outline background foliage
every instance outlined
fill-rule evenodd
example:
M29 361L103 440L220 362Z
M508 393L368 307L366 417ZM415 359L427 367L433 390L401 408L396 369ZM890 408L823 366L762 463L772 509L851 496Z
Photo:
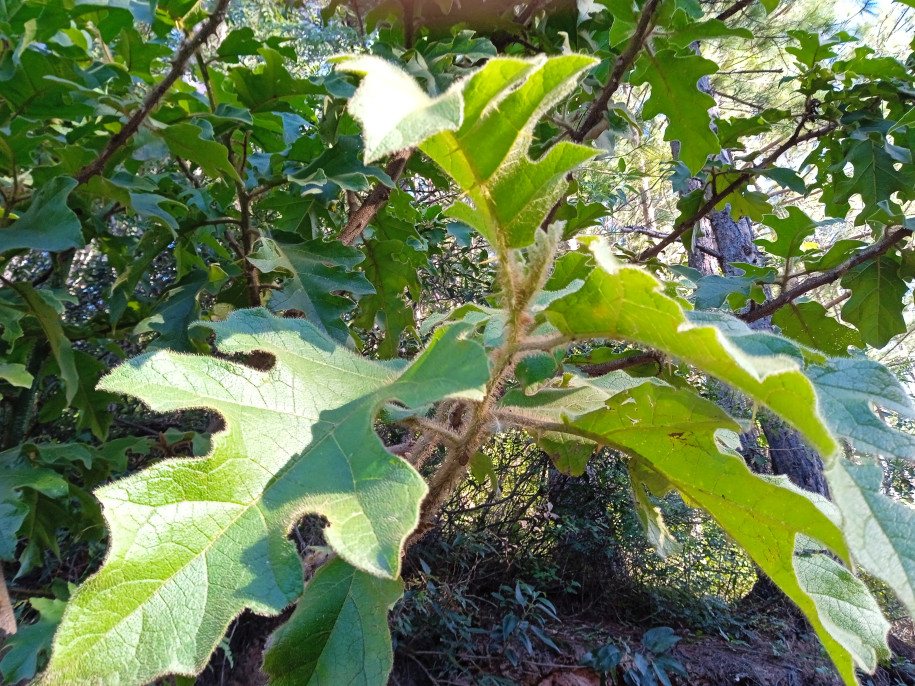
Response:
M581 664L615 683L669 683L692 672L669 625L737 645L775 631L774 653L795 651L789 635L817 634L842 679L911 679L895 641L915 603L911 364L915 100L909 3L863 6L850 21L821 4L674 0L501 3L333 2L329 4L167 0L62 2L17 0L0 4L0 504L4 683L137 683L235 678L241 683L384 683L389 679L528 683L553 666ZM783 593L799 608L766 620L752 602ZM638 637L600 625L609 615L651 629Z

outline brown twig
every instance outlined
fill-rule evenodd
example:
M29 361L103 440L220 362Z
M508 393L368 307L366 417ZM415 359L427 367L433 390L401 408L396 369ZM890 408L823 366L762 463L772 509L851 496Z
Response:
M623 227L618 227L618 231L622 233L633 233L661 239L666 238L668 234L640 226L625 226ZM718 252L700 244L696 244L696 249L717 259L722 259L722 255ZM616 231L610 232L615 233Z
M740 0L726 10L718 14L716 18L720 21L724 21L734 15L741 11L755 2L755 0Z
M625 51L619 55L616 61L606 84L592 102L578 127L571 136L573 141L580 143L584 140L587 134L602 118L611 98L619 88L623 77L632 65L644 45L653 26L654 14L660 4L660 0L647 0L643 8L634 33Z
M379 182L357 209L351 213L347 224L339 234L339 238L344 245L351 245L362 233L388 199L392 189ZM393 153L385 170L396 185L413 151L412 147Z
M108 162L114 155L138 130L170 88L184 72L189 61L215 31L225 18L229 0L218 0L214 10L195 33L181 44L172 61L172 67L162 80L147 94L141 105L128 120L120 131L111 138L96 158L78 171L75 177L80 186L93 177L101 173Z
M663 357L660 353L654 352L645 352L608 361L606 362L580 366L579 369L589 376L594 377L652 362L656 364L658 368L658 374L662 369L663 361Z
M883 254L913 232L908 228L899 228L895 231L886 233L883 238L866 249L834 268L807 279L802 283L783 292L777 297L749 310L737 318L749 323L773 314L783 306L804 294L819 287L833 282L839 279L855 267L867 261Z
M711 211L719 203L739 187L751 179L759 169L764 169L770 166L783 154L798 144L820 137L837 128L838 124L834 122L818 129L804 134L799 133L806 120L806 115L790 138L779 146L757 166L746 167L740 171L735 179L722 190L711 195L693 215L675 225L674 230L658 243L642 252L638 257L638 261L644 261L656 256L671 244L677 240Z

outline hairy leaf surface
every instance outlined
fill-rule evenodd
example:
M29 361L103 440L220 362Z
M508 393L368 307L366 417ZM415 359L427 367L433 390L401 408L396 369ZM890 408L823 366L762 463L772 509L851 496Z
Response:
M342 63L342 69L366 74L351 104L352 113L363 125L367 141L396 140L396 144L380 146L385 151L417 145L455 180L474 205L458 201L447 214L478 229L492 244L518 248L533 243L535 231L568 186L563 175L596 154L592 149L566 142L558 143L536 162L527 155L539 117L571 91L583 73L595 64L594 58L582 55L568 55L549 59L494 58L468 78L455 84L447 93L434 100L429 99L410 78L379 58L360 58ZM456 101L462 108L462 118L431 116L438 106L453 108ZM383 90L385 94L374 99L369 109L367 95ZM367 151L374 147L367 142Z
M597 243L591 246L598 265L580 289L551 304L547 311L550 321L562 331L576 338L612 338L646 345L693 365L745 393L756 402L771 409L793 424L827 458L837 451L837 445L819 413L815 394L810 382L800 370L800 362L792 353L799 354L790 342L771 335L754 332L735 319L696 313L689 319L678 302L660 292L661 285L653 276L638 268L618 265L604 245Z
M360 684L366 686L386 686L393 663L393 655L387 614L403 593L402 581L379 578L358 569L337 558L323 565L306 587L304 594L291 618L270 637L264 659L264 670L270 677L270 686L301 686L327 684Z
M903 503L892 500L880 493L884 470L874 464L856 465L843 459L838 460L825 471L831 492L843 515L843 530L850 549L856 560L871 573L888 584L910 612L915 612L915 536L915 510Z
M97 491L113 534L105 566L79 589L69 603L43 684L140 684L167 673L194 674L201 669L231 620L246 607L261 613L276 613L302 593L302 570L294 546L284 535L304 512L318 512L327 518L326 540L350 565L379 576L393 578L399 573L401 545L418 520L418 505L427 488L419 475L403 461L387 452L371 428L377 407L391 398L416 407L452 394L473 393L487 378L487 359L478 344L462 340L459 326L444 330L412 365L373 363L344 350L303 320L280 319L261 309L236 312L227 322L210 323L225 354L245 354L259 349L275 357L273 368L263 371L221 359L162 352L141 356L119 367L102 381L104 389L137 395L158 412L204 406L222 413L227 429L213 437L214 449L207 458L168 460Z
M816 605L800 586L793 567L795 536L801 533L821 541L846 560L848 553L841 531L814 503L799 491L753 475L740 457L721 448L715 434L718 429L737 430L737 425L717 406L689 391L677 390L655 383L646 383L615 396L602 408L568 423L570 428L635 456L642 472L655 473L654 481L665 481L678 490L688 502L707 510L801 609L810 620L846 682L855 684L854 659L843 644L832 637L821 619Z

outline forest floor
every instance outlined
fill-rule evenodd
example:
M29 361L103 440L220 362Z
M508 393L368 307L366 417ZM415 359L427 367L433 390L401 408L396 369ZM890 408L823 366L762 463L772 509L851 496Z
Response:
M685 668L688 678L669 674L672 684L688 684L692 686L841 686L841 682L815 635L808 630L771 633L753 630L746 640L722 635L706 635L677 631L683 638L667 653ZM563 643L571 649L560 656L542 653L514 668L507 660L492 659L485 667L488 673L520 686L602 686L601 675L592 669L580 666L581 658L598 642L632 646L633 652L637 652L643 629L618 624L564 623L562 629L567 638ZM889 668L881 667L875 675L860 675L863 686L915 686L915 647L909 622L907 626L896 627L890 643L899 656ZM433 686L440 684L459 686L475 686L481 680L477 677L434 678L416 666L415 660L399 654L388 686ZM624 681L622 675L632 660L632 654L625 658L617 674L617 683L609 679L604 683L639 684L639 681ZM642 680L641 685L659 683ZM908 635L904 642L899 634Z
M547 631L562 653L538 648L515 666L502 655L450 655L435 651L397 651L389 686L476 686L480 684L516 684L520 686L601 686L601 674L581 665L582 657L602 645L611 644L622 647L624 654L616 683L609 678L605 683L651 684L660 682L622 680L626 667L633 667L635 654L643 651L640 641L647 628L592 618L563 621L557 628ZM722 631L718 636L679 628L675 631L681 640L666 654L681 664L689 675L684 678L670 673L671 683L695 686L840 686L841 682L810 627L800 618L788 616L776 608L770 617L739 633L739 638ZM284 618L263 618L246 613L239 621L230 641L231 658L219 651L196 683L207 686L257 686L268 681L258 668L266 637ZM860 674L862 686L915 686L915 633L909 620L894 625L889 642L896 656L892 664L881 668L873 676ZM452 660L466 670L465 674L442 674L441 665Z

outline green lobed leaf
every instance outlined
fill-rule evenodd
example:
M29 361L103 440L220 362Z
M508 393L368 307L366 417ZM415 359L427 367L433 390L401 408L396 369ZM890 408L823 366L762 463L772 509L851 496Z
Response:
M77 391L70 402L73 409L77 410L77 430L89 429L100 440L104 441L113 418L112 414L108 409L110 405L118 400L117 396L96 389L95 386L99 379L107 370L108 366L91 355L76 349L73 353L79 380ZM38 416L39 421L53 422L59 419L67 404L65 393L59 392L43 403Z
M73 179L61 176L53 179L39 187L34 194L30 205L13 224L5 228L0 228L0 253L10 250L26 248L31 250L57 252L84 246L81 224L78 217L67 205L67 198L78 183Z
M45 335L59 369L60 376L64 383L67 403L71 402L78 391L79 377L75 364L73 348L63 329L59 309L62 310L62 304L49 291L36 289L30 284L21 282L16 285L16 291L25 302L29 309L29 313L36 319Z
M29 602L40 616L36 623L19 626L16 634L5 639L4 644L5 653L0 661L0 672L3 676L2 684L15 684L34 677L39 668L39 661L50 653L53 635L60 623L66 604L63 600L47 598L30 598Z
M850 148L837 172L850 163L853 168L853 176L849 178L843 175L836 175L834 202L841 205L848 202L853 195L859 194L866 210L878 210L878 203L892 199L893 194L898 194L901 200L911 199L915 185L915 172L905 166L900 169L896 169L897 162L885 149L883 142L866 138L862 140L852 140Z
M764 248L769 253L784 258L792 258L802 255L801 246L807 237L816 230L818 223L809 218L802 210L795 206L787 207L788 217L780 218L775 215L764 215L762 222L776 231L776 240L756 240L757 244Z
M194 269L166 292L150 316L140 321L134 329L133 334L154 332L159 335L146 346L150 350L165 348L182 352L192 352L196 350L189 335L189 328L200 315L200 308L197 300L208 279L208 273L200 269Z
M904 308L903 299L908 290L907 284L899 277L899 263L885 256L881 256L855 267L841 279L840 285L844 288L851 290L852 294L842 307L842 317L858 329L864 342L875 347L880 348L887 344L895 335L905 333L906 327L902 312Z
M215 179L226 177L234 181L241 181L237 171L229 161L227 148L219 143L203 137L204 130L199 126L188 123L175 123L156 131L166 143L172 154L195 163L209 176Z
M142 684L168 673L192 675L200 671L233 618L246 607L263 614L276 614L302 593L302 568L287 531L304 513L315 512L327 517L326 540L344 560L364 571L392 579L399 573L401 545L418 520L419 504L427 489L422 479L407 463L387 452L372 428L376 411L386 400L397 399L408 406L420 406L450 395L477 397L489 374L483 348L461 338L465 326L439 331L426 351L411 364L370 362L340 347L304 320L278 318L262 309L236 311L224 322L207 324L216 332L217 347L227 356L262 351L275 358L272 368L264 372L229 360L160 351L138 357L116 368L101 384L104 389L138 396L158 412L203 406L222 413L227 429L213 437L213 451L205 458L167 460L96 491L111 530L110 547L104 567L78 589L68 605L42 684Z
M591 246L597 265L579 290L551 304L547 311L548 318L560 331L575 338L610 338L648 346L692 365L745 393L754 401L769 408L793 424L824 457L829 458L837 452L838 447L819 412L813 388L800 369L800 353L790 342L772 335L752 331L741 322L731 317L694 313L688 318L678 302L660 292L661 284L651 275L636 267L618 265L604 244L595 241Z
M30 507L28 499L23 497L23 488L39 492L53 498L65 497L69 484L53 470L28 466L11 466L6 464L0 472L0 522L4 536L0 538L0 559L9 560L15 559L18 532L29 515Z
M413 306L405 300L405 293L419 293L421 289L417 260L427 261L426 256L400 240L393 239L373 240L364 242L363 251L366 258L362 268L374 289L372 293L360 299L358 312L352 323L364 329L372 329L376 324L384 330L384 337L378 348L379 355L384 359L396 357L404 331L412 331L415 325Z
M834 356L847 356L849 346L863 348L864 344L858 331L844 325L829 315L825 307L819 303L811 301L809 302L792 302L778 310L772 317L772 323L780 329L782 334L804 345L812 347Z
M306 587L304 594L291 618L268 639L263 668L269 679L270 686L304 686L324 684L347 684L369 686L386 686L393 663L392 642L386 614L403 594L403 583L399 580L379 578L353 567L340 558L335 558L321 566Z
M664 141L679 140L681 144L679 157L692 173L698 173L703 168L709 155L720 152L721 148L717 137L711 128L710 109L716 106L715 100L709 95L700 91L696 85L701 77L716 73L719 67L715 62L696 55L680 57L672 50L663 50L654 55L643 53L637 61L629 83L635 86L649 84L651 88L650 98L643 105L643 118L649 119L663 113L668 120Z
M362 273L350 270L365 259L363 253L357 249L342 245L339 241L329 242L317 239L293 245L262 237L248 260L263 272L282 271L290 275L284 282L281 290L272 292L268 305L272 311L296 309L304 313L307 319L340 343L349 339L349 331L340 317L353 309L355 303L340 292L362 295L375 293L375 289Z
M263 63L253 69L243 66L233 68L228 74L240 102L254 113L290 110L287 101L305 94L324 94L324 89L317 87L308 80L293 77L284 65L284 58L281 53L268 47L260 47L257 52L263 59Z

